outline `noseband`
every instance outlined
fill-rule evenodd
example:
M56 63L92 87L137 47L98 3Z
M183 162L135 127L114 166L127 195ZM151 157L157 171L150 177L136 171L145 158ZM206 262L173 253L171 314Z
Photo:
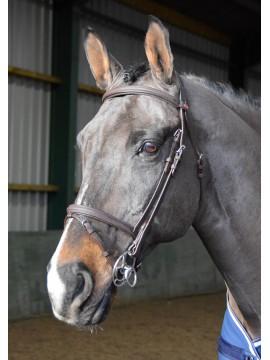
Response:
M89 220L95 220L114 227L124 232L133 239L132 241L124 252L117 259L114 265L112 277L114 285L118 287L127 284L133 288L137 281L137 270L141 264L138 263L139 255L139 251L146 232L150 226L170 181L174 174L180 162L185 146L183 143L184 129L184 125L188 108L186 101L182 100L181 89L179 92L179 101L176 101L174 97L163 91L149 87L129 86L127 87L119 87L108 91L103 95L102 102L107 101L115 97L120 97L128 95L140 95L153 96L172 105L178 110L179 118L179 124L173 136L172 144L161 175L152 196L138 222L134 227L129 224L124 222L105 212L88 206L73 204L67 208L67 218L71 218L75 219L81 223L89 234L92 234L94 231ZM195 148L198 158L198 176L202 178L202 154Z

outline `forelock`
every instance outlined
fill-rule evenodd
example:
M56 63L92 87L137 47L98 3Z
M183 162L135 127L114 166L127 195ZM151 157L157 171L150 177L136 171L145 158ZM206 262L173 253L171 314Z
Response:
M142 63L133 65L130 65L124 68L123 73L123 80L125 83L132 84L138 80L140 78L149 70L149 66L148 63L144 63L146 62Z

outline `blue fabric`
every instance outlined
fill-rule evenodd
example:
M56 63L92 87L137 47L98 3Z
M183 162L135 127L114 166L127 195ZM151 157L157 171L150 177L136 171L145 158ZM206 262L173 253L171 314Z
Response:
M255 354L255 356L248 351L239 347L232 345L224 340L222 337L220 337L218 343L219 360L221 359L224 360L230 359L231 360L253 360L257 359Z
M257 346L256 345L256 349L259 356L261 359L261 345Z
M227 309L225 313L221 332L221 336L218 342L218 360L260 360L261 352L261 348L260 341L256 341L257 345L256 347L241 324L235 316L227 304Z

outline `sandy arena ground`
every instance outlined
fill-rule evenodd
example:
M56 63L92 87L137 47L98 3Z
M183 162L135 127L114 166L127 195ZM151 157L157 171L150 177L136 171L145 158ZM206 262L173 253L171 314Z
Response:
M117 360L212 360L216 359L216 342L219 334L225 307L225 293L209 295L177 298L169 301L164 300L143 302L127 306L114 306L107 319L102 325L104 330L92 335L87 332L78 330L62 323L50 316L45 316L27 320L11 322L9 326L9 360Z

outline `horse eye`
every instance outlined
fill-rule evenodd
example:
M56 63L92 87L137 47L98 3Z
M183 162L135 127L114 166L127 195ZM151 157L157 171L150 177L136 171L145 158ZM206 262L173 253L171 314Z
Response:
M143 151L149 154L153 154L157 152L158 150L158 146L156 144L149 142L145 142L142 147L142 151Z

